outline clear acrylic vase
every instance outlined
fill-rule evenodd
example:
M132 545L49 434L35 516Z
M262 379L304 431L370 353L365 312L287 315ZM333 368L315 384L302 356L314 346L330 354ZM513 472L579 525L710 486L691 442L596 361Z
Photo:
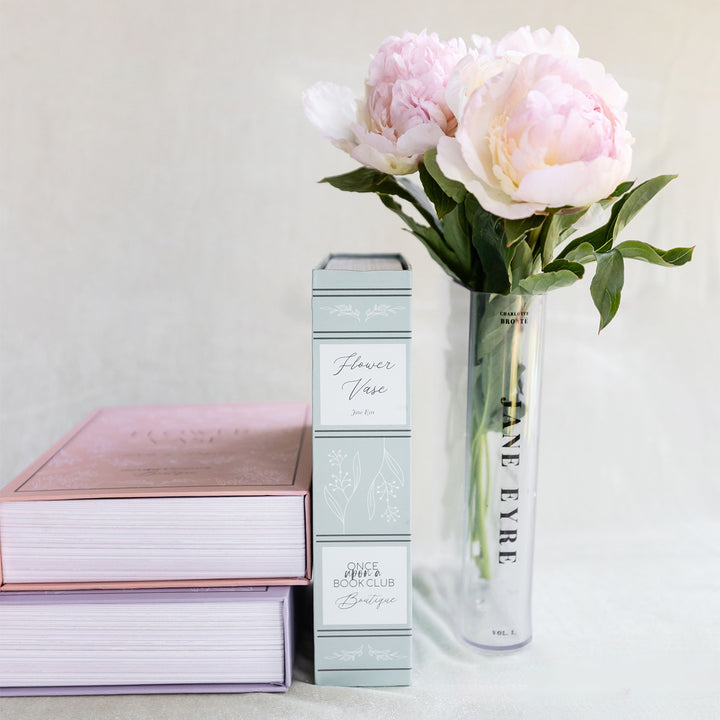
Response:
M539 411L545 295L498 295L472 291L470 301L470 330L468 368L466 487L466 509L461 582L460 634L470 645L486 650L514 650L531 641L531 602L539 429Z

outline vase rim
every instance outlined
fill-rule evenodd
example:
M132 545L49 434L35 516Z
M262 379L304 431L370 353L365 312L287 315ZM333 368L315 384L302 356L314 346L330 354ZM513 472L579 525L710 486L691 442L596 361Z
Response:
M472 294L500 296L507 297L544 297L548 294L547 292L535 293L510 292L506 293L501 293L471 289L464 285L456 279L452 278L452 282Z

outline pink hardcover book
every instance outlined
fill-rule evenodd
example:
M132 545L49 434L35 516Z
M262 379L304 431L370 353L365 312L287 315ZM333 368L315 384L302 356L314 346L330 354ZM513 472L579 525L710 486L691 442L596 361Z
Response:
M95 411L0 492L0 590L39 590L308 584L310 576L309 493L312 460L309 406L295 403L261 403L116 407Z

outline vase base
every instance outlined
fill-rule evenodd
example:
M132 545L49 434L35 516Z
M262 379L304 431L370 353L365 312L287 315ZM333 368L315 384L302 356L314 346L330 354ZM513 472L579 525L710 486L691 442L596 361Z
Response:
M473 649L481 651L485 654L491 655L510 652L517 651L527 646L532 641L532 636L521 642L510 645L487 645L474 641L461 634L461 639L467 644L471 646Z

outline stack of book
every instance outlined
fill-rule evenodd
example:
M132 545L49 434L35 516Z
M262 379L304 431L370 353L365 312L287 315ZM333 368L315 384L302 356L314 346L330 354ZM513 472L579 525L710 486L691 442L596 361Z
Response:
M291 683L293 642L291 585L309 585L314 546L314 646L316 683L324 685L409 685L412 657L410 327L411 269L400 255L332 255L313 273L313 406L288 403L119 407L97 410L0 492L0 695L284 691ZM310 482L313 475L315 489L311 509Z
M0 695L195 692L283 691L289 687L292 671L292 586L310 583L310 481L312 469L309 407L301 404L273 403L105 408L90 416L0 492Z

